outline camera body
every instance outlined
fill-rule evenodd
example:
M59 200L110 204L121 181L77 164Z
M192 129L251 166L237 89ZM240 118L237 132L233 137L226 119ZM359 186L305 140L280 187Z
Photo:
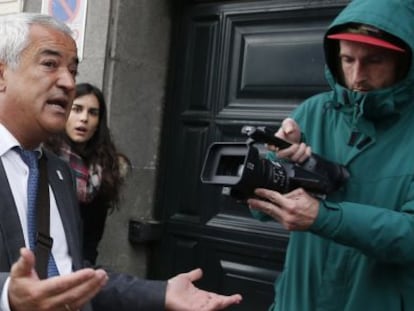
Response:
M340 188L349 177L349 173L344 166L329 161L315 154L311 155L305 162L300 164L280 159L274 161L267 159L261 151L253 145L257 143L264 143L274 145L281 149L289 147L289 143L274 136L270 131L263 127L244 126L241 131L249 137L245 143L229 142L217 142L210 145L204 163L201 174L201 181L206 184L215 184L223 187L223 194L229 195L238 200L244 200L254 195L254 189L259 188L271 189L282 193L286 193L300 187L317 196L324 196Z

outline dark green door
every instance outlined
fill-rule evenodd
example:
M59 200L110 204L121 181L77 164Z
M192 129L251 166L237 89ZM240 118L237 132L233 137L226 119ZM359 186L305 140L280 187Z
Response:
M244 295L244 302L230 310L267 310L274 297L273 284L283 267L286 247L288 242L288 233L276 222L262 223L252 219L247 206L221 194L221 188L200 183L200 173L208 146L215 141L246 141L239 131L244 124L266 126L275 129L294 107L304 99L327 88L324 76L324 65L321 41L326 27L347 1L308 1L279 0L275 1L187 1L175 7L176 12L168 95L166 102L158 187L157 218L163 222L163 235L159 243L155 244L150 267L151 277L164 278L200 266L206 274L198 285L204 288L228 294L238 292Z

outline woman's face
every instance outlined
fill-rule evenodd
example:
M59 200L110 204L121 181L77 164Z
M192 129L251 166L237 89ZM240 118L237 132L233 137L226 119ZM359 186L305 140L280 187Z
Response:
M66 132L70 139L74 142L80 144L85 144L91 139L98 127L100 118L100 114L99 103L94 94L88 94L75 98L68 119L66 123Z

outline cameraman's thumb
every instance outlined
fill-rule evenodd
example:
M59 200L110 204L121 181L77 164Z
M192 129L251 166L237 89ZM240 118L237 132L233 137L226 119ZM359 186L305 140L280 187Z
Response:
M282 121L282 124L278 131L277 130L276 136L286 140L292 143L298 143L300 142L301 134L300 129L296 121L291 118L287 118Z

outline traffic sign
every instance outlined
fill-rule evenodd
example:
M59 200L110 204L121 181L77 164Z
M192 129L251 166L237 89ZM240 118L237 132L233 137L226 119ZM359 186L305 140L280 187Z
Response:
M79 12L80 4L80 0L50 0L49 3L49 15L53 16L57 19L63 22L71 22L75 19Z
M73 36L76 41L78 49L79 57L81 60L83 56L83 49L85 29L86 17L87 4L87 0L42 0L42 7L41 12L52 16L57 19L67 24L71 28L73 32Z

